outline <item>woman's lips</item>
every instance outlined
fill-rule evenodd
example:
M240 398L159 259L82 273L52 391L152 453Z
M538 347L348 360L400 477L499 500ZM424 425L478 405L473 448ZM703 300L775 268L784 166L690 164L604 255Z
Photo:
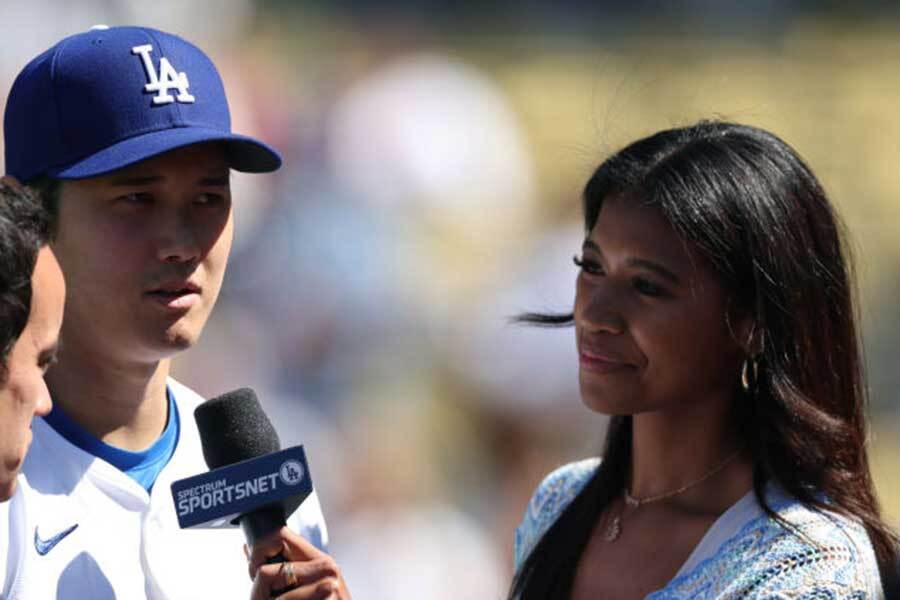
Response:
M632 365L616 358L587 350L581 350L579 353L579 360L581 368L595 373L602 374L625 370L629 370L634 368Z

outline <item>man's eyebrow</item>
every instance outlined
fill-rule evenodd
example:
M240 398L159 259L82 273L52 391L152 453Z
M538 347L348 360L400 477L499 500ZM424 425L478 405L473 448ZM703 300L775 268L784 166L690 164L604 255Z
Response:
M111 185L117 187L126 187L141 186L159 182L163 180L162 175L136 175L132 176L124 175L126 176L116 177L111 181Z
M681 278L671 270L663 265L654 261L640 258L628 258L627 265L639 267L652 271L675 285L681 284ZM602 250L596 243L587 238L583 244L583 249L590 249L602 255Z
M199 185L208 186L228 186L230 183L230 173L224 173L226 174L215 176L208 176L202 178L198 181Z
M117 187L131 187L144 186L161 182L165 179L163 175L135 175L131 176L126 175L112 179L111 185ZM205 186L213 186L220 187L230 185L230 174L226 173L221 175L205 176L200 178L197 182L198 185Z

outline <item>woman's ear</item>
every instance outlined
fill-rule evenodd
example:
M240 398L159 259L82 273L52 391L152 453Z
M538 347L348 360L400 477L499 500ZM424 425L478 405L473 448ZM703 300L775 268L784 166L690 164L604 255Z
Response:
M754 357L762 352L764 345L764 330L758 326L758 319L750 310L743 308L736 308L733 303L729 301L726 310L727 325L734 340L747 356Z
M764 339L765 331L760 327L758 327L756 321L754 321L748 341L748 355L755 357L761 354L764 348Z

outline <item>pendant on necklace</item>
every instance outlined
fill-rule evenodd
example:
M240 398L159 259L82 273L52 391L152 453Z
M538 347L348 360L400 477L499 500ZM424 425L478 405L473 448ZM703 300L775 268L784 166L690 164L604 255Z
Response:
M616 516L612 521L608 527L605 533L604 538L607 542L613 542L619 537L621 529L620 522L620 516Z

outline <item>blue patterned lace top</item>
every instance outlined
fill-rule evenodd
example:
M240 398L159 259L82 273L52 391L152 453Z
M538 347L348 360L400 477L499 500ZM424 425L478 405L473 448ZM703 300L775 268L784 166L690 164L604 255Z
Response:
M803 533L807 540L790 531L764 513L751 491L716 521L674 578L663 588L648 595L647 600L712 598L721 599L882 599L883 595L874 551L864 528L856 521L834 514L814 511L771 486L766 498L774 510ZM532 497L515 539L515 567L517 571L541 537L591 478L599 465L599 459L588 459L561 467L545 478Z

